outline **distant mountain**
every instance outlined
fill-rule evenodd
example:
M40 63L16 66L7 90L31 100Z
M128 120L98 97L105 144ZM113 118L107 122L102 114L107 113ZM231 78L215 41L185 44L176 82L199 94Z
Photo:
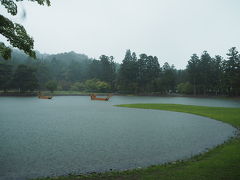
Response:
M80 61L84 61L89 60L88 56L84 54L80 54L76 53L73 51L69 52L54 54L45 54L37 53L37 58L47 60L57 60L66 62L77 61L77 62Z
M37 51L36 53L37 59L47 61L55 60L60 61L66 63L73 62L71 61L80 62L85 62L90 60L90 59L87 55L83 54L79 54L74 52L74 51L62 53L54 54L43 54ZM35 60L24 53L24 52L17 49L12 49L12 56L11 61L13 61L16 63L23 63L29 60L31 60L35 61ZM0 60L3 60L2 56L1 58L0 56Z

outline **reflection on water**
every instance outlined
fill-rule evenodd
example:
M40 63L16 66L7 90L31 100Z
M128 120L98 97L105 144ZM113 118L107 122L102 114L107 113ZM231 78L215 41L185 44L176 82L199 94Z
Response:
M154 97L112 97L110 101L90 101L88 97L71 97L55 97L51 100L42 100L35 98L14 98L4 97L0 98L0 179L21 179L61 175L72 173L81 173L97 171L105 171L111 169L126 169L139 167L143 167L189 157L221 143L234 135L235 129L229 125L217 121L202 117L188 114L155 110L133 109L114 107L113 104L140 103L172 103L213 106L240 107L240 103L237 101L218 99L213 99Z

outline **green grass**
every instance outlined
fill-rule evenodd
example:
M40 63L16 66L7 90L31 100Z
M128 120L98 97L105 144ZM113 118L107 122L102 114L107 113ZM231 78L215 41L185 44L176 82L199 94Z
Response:
M180 161L161 165L152 166L147 168L131 170L120 172L110 172L93 174L85 175L60 177L50 178L44 178L44 180L51 179L66 180L89 179L130 179L128 180L137 179L176 180L240 180L240 140L239 136L230 140L224 144L217 147L213 149L206 153L196 156L184 161ZM213 107L193 106L187 105L165 104L132 104L128 105L116 105L122 107L136 108L153 109L161 110L174 111L194 114L212 118L223 122L228 123L238 128L240 127L240 108L231 108Z
M236 127L240 128L240 108L232 108L216 107L196 106L190 105L170 104L128 104L126 105L117 105L115 106L122 107L135 108L150 109L163 110L179 112L189 113L207 117L211 118L224 122L228 123Z

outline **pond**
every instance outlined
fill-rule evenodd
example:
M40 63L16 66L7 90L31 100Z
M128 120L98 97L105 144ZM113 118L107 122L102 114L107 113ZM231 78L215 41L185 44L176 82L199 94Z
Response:
M126 108L114 107L115 104L138 103L169 103L214 106L233 107L240 107L240 102L236 100L216 99L210 99L171 97L151 97L117 96L111 98L109 102L101 101L90 101L90 98L86 96L61 96L55 97L51 100L43 100L32 97L21 98L9 97L0 97L0 180L7 179L11 180L51 176L66 175L70 173L75 174L93 172L100 172L112 170L122 170L148 166L188 158L224 142L235 134L236 129L229 125L211 119L189 114L155 110L134 109Z

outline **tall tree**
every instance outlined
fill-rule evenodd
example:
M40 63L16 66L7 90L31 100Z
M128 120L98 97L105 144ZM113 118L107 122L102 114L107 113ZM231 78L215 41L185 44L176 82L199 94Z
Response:
M0 89L6 91L10 88L10 83L12 76L12 66L8 64L2 63L0 63Z
M80 63L75 61L71 61L69 65L68 64L67 69L65 75L65 80L72 82L82 81L83 80L83 76L85 75L82 74L83 70L82 72L82 67Z
M240 64L239 53L236 48L237 47L232 47L227 54L228 58L228 59L224 61L223 65L224 73L224 78L226 87L229 94L230 95L236 95L239 93L240 75Z
M38 83L37 79L35 75L35 70L32 68L25 65L19 65L16 70L13 77L13 82L12 82L14 87L18 89L19 89L20 92L32 91L38 88Z
M46 83L46 88L53 93L57 88L57 82L55 81L51 80Z
M212 63L211 67L212 69L211 84L212 84L211 88L215 94L215 95L219 95L221 93L222 95L223 91L223 84L224 86L223 81L223 58L221 56L217 55L214 57L216 58L212 58Z
M36 70L36 74L35 72L39 85L39 89L41 90L44 90L45 88L45 84L51 79L52 79L50 71L48 64L43 61L39 60L38 61L37 60L33 66ZM32 60L31 62L33 62Z
M198 54L193 54L188 62L187 69L187 73L188 71L189 77L188 75L190 83L193 84L193 90L195 96L197 93L197 87L199 80L199 67L200 61L198 56L196 55Z
M212 67L211 60L212 60L210 55L209 55L207 51L204 51L202 55L201 56L199 66L199 85L200 85L199 87L203 94L206 95L211 86L213 74L214 72Z
M162 81L161 85L162 85L165 92L166 93L174 92L176 88L176 70L173 64L171 67L166 61L162 67L162 72L161 77Z
M123 91L132 93L137 91L137 82L138 68L137 57L135 52L131 53L131 50L127 50L124 58L121 65L120 66L118 77L118 82L120 90Z
M95 59L93 60L92 60L88 68L88 78L91 79L96 79L100 77L101 72L100 61Z
M109 56L103 55L101 56L100 57L100 65L101 69L100 80L104 81L110 84L111 84L111 85L113 89L114 84L114 80L116 76L116 69L115 64L113 60L114 59L113 56Z
M145 54L140 54L140 57L137 62L138 66L138 77L137 75L138 84L139 92L145 92L146 90L146 86L148 82L148 75L147 77L148 71L147 63L148 61L148 56Z

